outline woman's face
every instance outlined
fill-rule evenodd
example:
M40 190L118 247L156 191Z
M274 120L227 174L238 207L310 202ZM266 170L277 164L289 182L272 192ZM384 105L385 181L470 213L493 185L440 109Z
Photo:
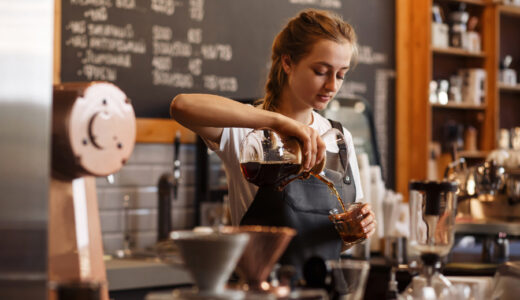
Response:
M341 86L345 76L349 68L353 50L351 44L347 41L340 43L328 40L319 40L312 48L310 53L302 58L297 64L293 63L287 58L283 60L284 69L288 76L286 95L292 99L298 107L309 108L320 110L324 109L337 93Z

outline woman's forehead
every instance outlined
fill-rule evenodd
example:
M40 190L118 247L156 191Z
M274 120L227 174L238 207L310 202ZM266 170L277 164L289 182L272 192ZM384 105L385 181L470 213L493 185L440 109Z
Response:
M351 43L347 41L341 42L337 42L329 40L320 40L313 45L310 52L302 59L310 63L318 63L340 68L345 67L349 67L353 51Z

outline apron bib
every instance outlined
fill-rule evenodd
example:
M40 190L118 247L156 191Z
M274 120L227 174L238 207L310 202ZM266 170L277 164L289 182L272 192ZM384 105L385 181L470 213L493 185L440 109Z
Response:
M274 185L260 186L254 199L241 221L241 225L284 226L294 228L298 233L291 241L279 262L284 265L294 265L298 280L302 277L302 267L309 258L317 256L325 260L334 259L339 259L342 244L342 240L328 217L329 210L336 208L342 212L341 206L336 197L328 186L313 176L305 180L296 180L287 185L284 190L278 191ZM346 149L340 149L340 154L327 152L327 157L325 171L325 177L334 183L335 187L346 206L355 201L356 192L351 169L348 163ZM342 129L341 124L331 121L334 128ZM343 172L335 171L341 169L347 166L346 175L343 179Z

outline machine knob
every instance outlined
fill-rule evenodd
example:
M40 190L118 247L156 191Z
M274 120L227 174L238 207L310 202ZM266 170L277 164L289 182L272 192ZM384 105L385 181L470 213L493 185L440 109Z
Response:
M68 178L74 178L82 176L106 176L119 170L126 162L132 153L135 142L136 122L133 108L125 94L113 84L105 82L93 82L89 83L65 83L54 87L54 120L62 120L53 122L53 171L58 173Z

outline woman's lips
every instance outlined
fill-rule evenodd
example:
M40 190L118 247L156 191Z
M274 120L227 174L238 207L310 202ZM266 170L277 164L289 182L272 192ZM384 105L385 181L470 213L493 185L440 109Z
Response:
M318 99L322 102L327 102L332 99L332 96L328 95L318 95Z

